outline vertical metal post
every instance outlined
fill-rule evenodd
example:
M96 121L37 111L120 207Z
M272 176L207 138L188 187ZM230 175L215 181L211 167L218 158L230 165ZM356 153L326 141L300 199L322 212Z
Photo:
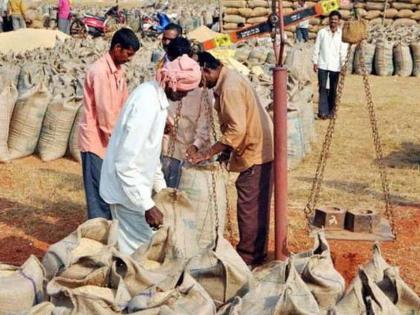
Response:
M288 256L288 250L287 231L288 227L287 210L287 196L288 192L287 187L287 99L287 69L283 66L284 42L284 30L283 15L282 0L279 0L278 6L278 10L280 37L281 42L278 54L276 52L277 62L276 66L273 70L273 99L274 121L274 161L275 221L275 260L286 260ZM274 49L277 50L276 39L274 42Z
M223 4L222 0L219 0L219 29L220 33L223 33Z

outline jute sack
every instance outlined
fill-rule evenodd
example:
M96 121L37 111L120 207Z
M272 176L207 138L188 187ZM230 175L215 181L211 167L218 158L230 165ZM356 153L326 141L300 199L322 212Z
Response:
M226 204L227 197L226 193L228 180L228 172L218 164L205 167L183 167L179 186L179 190L185 192L192 206L196 213L197 234L197 238L200 248L214 248L217 237L222 237L225 229L225 222L227 203ZM215 190L213 193L213 175L215 183Z
M10 159L14 159L24 157L30 155L35 151L42 125L44 115L51 98L51 96L45 85L41 83L33 88L20 95L14 108L12 119L10 125L10 132L8 141L8 145L10 154Z
M50 246L43 259L43 264L47 272L47 278L50 279L77 261L82 257L94 255L103 251L109 250L116 247L117 241L117 237L118 225L117 221L108 221L101 218L89 220L82 224L73 232L62 240Z
M81 157L79 143L79 138L80 122L82 117L83 107L84 106L80 106L78 110L72 126L69 138L68 147L68 151L70 156L76 161L80 163L81 161Z
M417 21L407 18L398 18L394 20L393 26L396 27L401 25L402 26L408 26L417 25Z
M239 8L238 11L238 15L239 15L246 18L253 17L253 9L249 8Z
M28 315L70 315L71 310L67 308L63 307L57 307L53 304L50 302L44 302L42 303L37 305L31 308L27 314Z
M392 2L391 5L394 8L398 10L407 9L416 9L416 4L411 3L397 2Z
M222 2L223 6L229 8L245 8L246 6L246 1L234 0L227 0Z
M399 315L401 314L398 309L388 298L368 275L363 269L359 270L358 279L334 309L332 314L343 315L365 314L380 315Z
M261 7L256 7L258 8L254 8L253 11L252 16L255 17L267 17L270 13L270 9Z
M362 20L355 20L351 21L348 21L344 23L342 30L342 41L346 43L352 44L356 44L361 42L362 40L367 39L367 25L366 21Z
M266 0L252 0L248 2L248 6L251 8L261 7L265 8L269 8L270 6L269 2Z
M413 70L413 59L410 52L410 48L408 45L398 44L394 47L393 51L393 55L395 66L395 74L399 76L406 77L410 76L412 74Z
M358 45L350 45L349 47L350 51L351 49L349 59L347 66L347 73L349 74L353 73L354 67L354 59L355 53L357 46Z
M218 315L252 315L256 314L260 315L283 314L320 314L319 308L309 289L299 276L294 266L293 259L289 259L289 262L272 262L259 268L254 271L254 275L257 283L255 288L251 289L243 298L237 297L230 303L219 310Z
M129 303L127 309L130 314L147 315L152 315L169 314L173 315L194 314L212 315L216 313L216 307L208 293L185 271L178 280L178 284L172 289L163 292L156 287L153 286L133 297Z
M380 76L390 76L394 73L393 56L393 45L391 42L380 40L377 43L375 52L374 63L375 73Z
M51 161L62 157L65 155L68 144L71 131L77 112L80 106L80 100L73 97L64 99L60 96L52 100L47 109L40 136L38 146L38 151L42 161Z
M373 62L376 47L374 44L364 43L363 42L364 47L364 51L365 67L368 74L372 74ZM362 50L360 45L358 45L355 52L354 59L354 65L353 63L355 73L361 75L362 73L362 69L360 65L360 55Z
M0 314L22 314L30 310L32 306L42 302L44 299L44 293L45 271L39 260L35 256L31 255L27 261L20 267L17 267L0 263Z
M396 9L387 9L385 13L385 17L388 18L395 18L398 14L398 10Z
M379 10L374 10L366 9L367 11L365 15L364 14L364 19L371 20L377 18L381 16L381 11Z
M420 22L420 10L416 10L411 17L411 19L412 19L418 22L419 20Z
M192 258L188 263L186 269L200 285L202 285L212 298L218 307L236 296L242 296L248 292L253 285L253 278L252 274L247 266L229 242L223 238L218 238L216 250L206 249L201 251L200 254Z
M398 11L397 18L408 18L408 19L412 17L413 13L413 11L408 9L403 9Z
M245 45L240 47L239 46L236 50L235 48L235 59L239 61L240 62L246 62L249 58L250 54L252 50L249 46Z
M372 10L384 10L385 6L385 2L367 2L365 6L365 9L369 11ZM389 8L389 3L388 6Z
M245 23L246 21L247 20L243 17L239 15L226 15L223 19L224 22L231 23L235 23L237 24L241 23Z
M239 15L240 13L240 11L238 11L242 8L225 8L224 11L225 14L230 15ZM244 7L243 9L245 9Z
M234 30L238 29L238 24L236 23L227 23L223 25L223 29L226 30Z
M13 111L18 95L17 89L9 80L9 84L5 86L0 92L0 131L1 129L0 138L0 162L8 162L9 158L8 140L10 123Z
M19 75L21 70L20 66L16 65L8 64L0 64L0 91L4 89L8 84L8 81L11 81L14 86L17 87L18 83Z
M323 232L319 232L316 237L313 250L295 255L294 258L294 263L297 271L301 276L303 281L305 282L317 301L320 308L325 311L334 306L343 295L345 290L345 280L334 267L331 257L330 249Z
M18 85L17 87L20 95L25 93L46 80L46 74L43 65L37 62L28 62L22 66L19 76L18 81Z
M410 45L411 52L413 60L413 75L417 77L419 77L420 75L420 43L414 43Z

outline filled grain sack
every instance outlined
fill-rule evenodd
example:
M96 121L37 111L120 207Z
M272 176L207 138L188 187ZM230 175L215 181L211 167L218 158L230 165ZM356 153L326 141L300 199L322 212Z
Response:
M202 250L198 255L193 257L187 264L186 269L193 277L209 294L217 306L221 306L231 299L236 296L242 296L247 293L254 283L253 275L247 266L230 243L222 237L218 237L215 250L209 249Z
M347 65L347 72L348 74L352 74L354 70L354 61L355 53L357 46L358 45L352 45L348 48L350 48L350 54L349 59Z
M235 49L235 59L242 63L246 62L249 58L252 48L251 47L247 45L242 45L244 46L239 46L239 47Z
M410 45L411 52L413 60L413 76L419 77L420 75L420 43L414 43Z
M287 136L288 140L287 145L288 159L287 161L289 170L295 169L301 162L305 155L305 143L302 122L302 116L298 110L287 111Z
M262 64L266 62L268 55L269 51L270 50L265 47L261 46L258 46L251 50L247 63L250 64Z
M398 10L396 9L387 9L385 13L385 17L388 18L393 18L397 17L398 13Z
M39 260L35 256L31 255L25 263L21 267L17 267L0 263L0 314L23 314L30 310L35 305L44 301L45 296L44 293L45 271Z
M253 271L256 281L256 286L252 289L243 297L237 297L219 310L218 315L244 315L301 314L320 314L320 310L317 303L306 284L302 280L294 267L293 258L291 258L286 262L274 261L256 269Z
M419 20L420 22L420 9L418 10L416 10L411 17L411 19L412 19L418 22Z
M375 73L380 76L390 76L394 73L393 56L393 43L383 40L379 40L376 45L374 61L374 65Z
M411 3L399 2L392 2L391 5L394 8L398 10L406 9L410 9L411 10L416 9L416 4Z
M365 6L365 9L369 11L374 10L380 10L380 11L384 10L385 6L385 2L367 2ZM387 8L390 6L388 3Z
M217 164L202 167L198 166L184 166L182 170L180 182L178 189L185 192L196 213L197 219L197 237L200 248L214 248L215 246L217 237L222 237L225 229L225 222L227 207L227 198L228 172L221 166ZM213 179L215 185L213 190Z
M360 75L362 74L361 59L360 57L362 53L362 47L360 46L363 45L363 46L365 65L365 67L368 75L372 73L373 65L373 61L375 53L376 46L373 44L365 43L361 43L363 44L357 46L356 51L355 49L354 61L353 65L355 73Z
M405 18L410 19L412 17L413 13L413 11L408 9L403 9L398 11L397 18Z
M251 8L261 7L264 8L268 8L270 7L270 3L266 0L252 0L248 1L248 6Z
M246 23L251 24L256 24L266 22L268 19L268 17L264 16L260 17L256 17L250 18L246 20Z
M294 257L294 264L298 273L301 275L302 279L306 284L315 298L321 310L326 311L334 306L340 300L344 293L345 289L345 280L334 267L329 246L326 240L324 232L319 232L316 236L313 250L297 254Z
M223 21L229 23L234 23L238 24L241 23L245 23L246 21L247 20L243 17L239 15L226 15L225 17L224 15Z
M239 15L240 13L239 9L247 9L245 8L224 8L223 12L227 15Z
M364 19L371 20L377 18L381 16L381 12L383 11L377 10L367 10L366 14L364 15Z
M10 155L10 159L14 159L24 157L32 154L35 150L38 140L46 110L51 98L51 96L45 85L41 83L31 89L20 95L15 105L10 125L10 132L8 142L9 151Z
M74 123L75 117L80 106L81 100L74 98L75 97L65 99L59 96L52 100L47 109L40 135L38 146L38 151L42 161L51 161L63 157L66 152L73 123Z
M108 221L101 218L89 220L82 224L73 232L62 240L50 246L43 258L43 264L47 272L47 277L49 280L83 257L94 255L102 251L106 251L117 247L117 232L118 225L117 221Z
M394 27L401 26L408 26L417 25L417 22L418 21L407 18L397 18L396 20L395 18L393 25Z
M19 75L21 70L20 66L11 64L6 64L8 63L2 64L0 62L0 91L3 90L6 85L8 85L8 81L12 81L10 82L16 87L17 87L19 78Z
M10 159L9 154L8 144L8 140L10 124L14 107L18 96L18 92L14 84L9 80L9 84L4 86L0 91L0 145L0 162L6 162Z
M30 90L36 86L38 86L41 82L45 82L47 80L45 70L43 65L39 62L26 62L21 68L18 79L18 87L19 95L26 93L26 91Z
M238 25L239 24L233 23L227 23L223 25L223 29L226 30L235 30L239 28Z
M76 161L80 163L81 161L81 157L79 143L79 137L80 123L82 116L83 106L80 106L78 110L72 126L69 138L68 147L68 151L70 156Z
M246 6L246 1L234 0L225 0L221 2L224 7L231 8L245 8Z
M410 76L412 74L413 70L413 59L410 52L410 48L408 45L398 44L394 47L393 54L395 66L395 74L399 76L406 77Z

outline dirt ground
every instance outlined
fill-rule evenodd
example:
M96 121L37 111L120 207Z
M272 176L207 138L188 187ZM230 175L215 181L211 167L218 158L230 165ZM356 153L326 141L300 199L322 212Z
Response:
M9 164L0 165L0 262L20 265L32 254L42 257L49 245L63 238L77 227L85 218L85 205L80 165L68 159L62 159L44 164L35 155ZM420 291L420 235L419 231L420 219L420 135L418 131L420 112L420 78L389 78L371 77L373 92L381 134L384 144L384 152L389 174L397 236L397 241L382 243L383 256L392 264L399 266L402 277L419 295ZM320 205L338 205L344 207L367 206L378 209L383 209L379 177L377 172L369 125L365 108L361 77L351 75L346 82L343 104L340 110L335 137L322 191ZM296 252L310 249L313 243L305 229L305 220L302 210L307 200L327 122L317 121L316 125L318 136L312 151L298 168L289 173L289 251ZM340 241L331 240L330 243L337 270L346 278L347 283L353 278L358 266L367 262L371 256L372 242ZM274 247L271 231L270 252Z

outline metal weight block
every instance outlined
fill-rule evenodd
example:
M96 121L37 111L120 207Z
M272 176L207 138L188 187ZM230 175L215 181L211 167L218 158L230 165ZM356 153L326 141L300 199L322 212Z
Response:
M374 210L354 209L348 211L345 218L345 228L350 231L358 233L372 233L375 228L380 222L380 214Z
M319 227L323 227L327 230L337 230L344 229L346 210L336 207L326 207L320 208L315 210L315 214L314 218L313 225Z

